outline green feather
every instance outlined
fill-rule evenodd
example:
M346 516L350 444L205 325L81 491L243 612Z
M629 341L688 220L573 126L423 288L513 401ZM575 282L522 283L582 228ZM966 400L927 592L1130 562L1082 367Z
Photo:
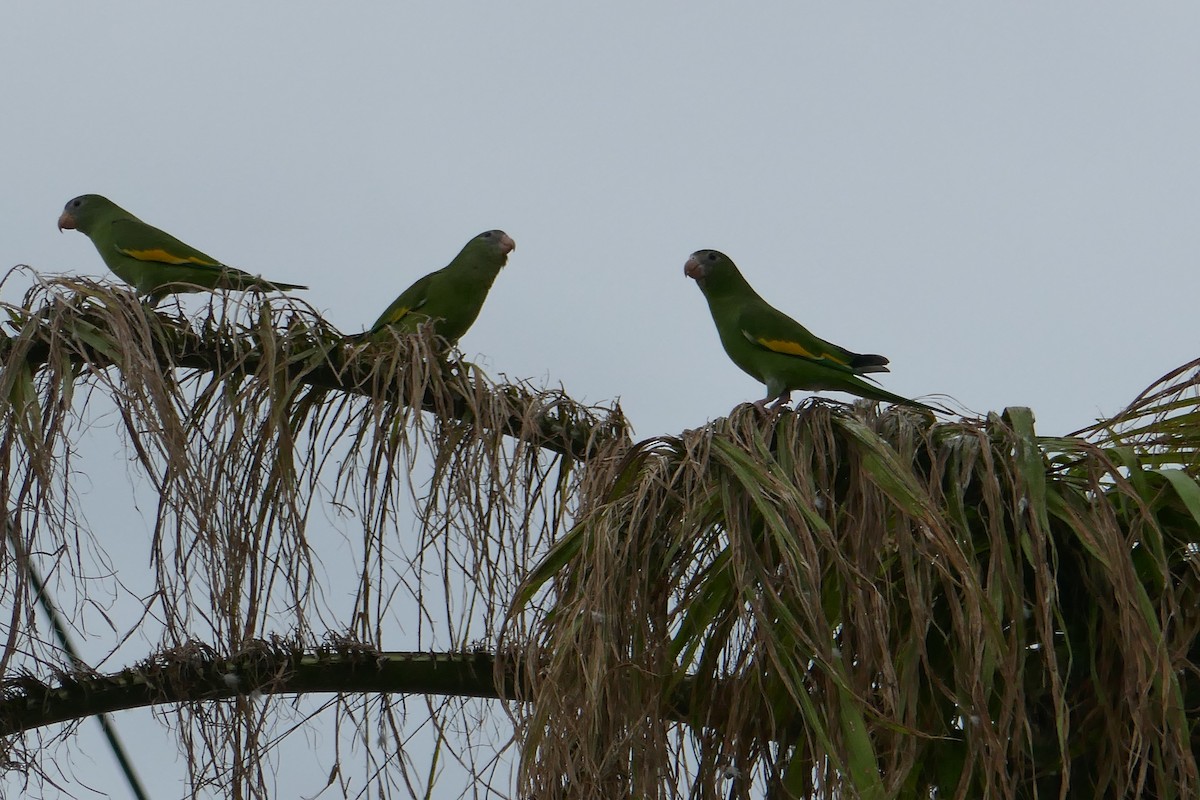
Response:
M144 222L102 196L91 194L77 197L67 203L58 221L59 229L76 229L88 236L111 271L134 288L139 295L149 295L151 303L156 304L165 294L205 290L278 290L305 289L305 286L270 281L224 264L163 231Z
M406 333L415 332L421 324L432 321L435 333L453 343L464 335L478 316L496 276L506 263L508 255L515 247L513 240L501 230L492 230L474 237L448 265L419 279L393 301L374 324L368 333L376 338L388 329Z
M700 250L691 256L685 266L685 274L695 279L707 301L725 351L738 367L766 385L767 397L755 404L761 408L774 399L776 408L787 402L793 390L836 390L867 398L933 411L931 406L891 393L862 379L859 375L888 371L886 358L880 355L855 353L816 337L799 323L770 305L751 287L728 256L713 250Z

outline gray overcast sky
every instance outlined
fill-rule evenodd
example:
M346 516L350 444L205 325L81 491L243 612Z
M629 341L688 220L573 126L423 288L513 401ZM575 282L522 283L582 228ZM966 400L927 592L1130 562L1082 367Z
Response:
M562 383L571 395L595 402L618 396L643 437L693 427L762 392L723 356L701 295L681 271L688 253L709 246L729 253L764 296L829 340L893 359L884 386L903 395L949 394L977 412L1030 404L1046 433L1061 433L1122 406L1150 381L1195 355L1200 142L1200 7L1195 4L774 3L430 4L217 3L190 8L148 3L8 4L0 14L4 69L3 261L54 271L108 274L85 237L53 228L62 203L78 193L98 192L232 265L313 287L305 296L344 331L359 331L412 279L445 263L475 232L502 226L519 245L463 349L498 373Z
M1197 255L1200 251L1200 3L1049 3L439 3L420 6L397 3L7 3L0 11L4 153L0 160L0 262L110 278L86 237L54 230L64 201L94 191L231 265L312 288L304 296L345 332L360 331L411 280L446 263L470 236L492 227L505 228L519 245L462 348L490 371L562 386L575 398L597 403L619 396L640 437L695 427L764 392L725 358L699 290L681 272L688 253L708 246L728 252L762 295L828 340L893 359L884 387L908 396L946 394L978 412L1029 404L1044 434L1064 433L1123 406L1153 379L1197 354ZM4 300L17 301L19 282L5 289Z

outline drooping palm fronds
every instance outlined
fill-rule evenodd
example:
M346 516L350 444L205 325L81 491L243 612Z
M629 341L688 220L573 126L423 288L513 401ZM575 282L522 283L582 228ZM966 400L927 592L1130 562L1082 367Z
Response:
M521 792L535 797L1070 797L1195 796L1200 647L1200 495L1195 468L1194 365L1152 388L1125 414L1078 437L1038 437L1028 410L946 424L913 412L810 403L768 422L745 406L703 428L630 445L621 413L580 407L560 392L497 384L426 336L373 345L349 341L293 299L215 302L198 318L148 310L126 292L78 279L39 283L20 306L7 306L7 332L0 342L0 502L22 546L4 549L0 601L5 617L0 720L21 727L29 704L117 707L125 678L134 704L171 698L194 789L213 786L248 796L269 796L270 753L287 734L269 726L284 707L271 692L336 690L360 692L414 689L523 698L508 705L522 745ZM329 704L339 727L388 732L387 745L364 747L369 789L334 755L338 788L386 796L426 794L447 754L485 782L503 741L477 765L479 719L450 702L428 701L438 747L420 777L401 746L404 715L386 695L343 694ZM132 619L113 616L104 653L138 640L158 651L121 678L72 665L38 633L23 556L47 566L72 620L97 607L95 586L120 595L123 580L150 567L152 589ZM134 532L99 530L76 489L78 453L106 415L116 419L151 504L143 559L121 564L110 553ZM7 761L35 773L41 756L71 732L42 729L6 740ZM390 657L396 648L442 651L444 658ZM447 668L432 682L420 672L434 663ZM153 691L169 672L171 692Z
M48 567L70 618L98 607L97 597L130 595L123 582L143 583L147 562L153 570L149 592L133 598L133 617L112 618L104 654L130 639L155 642L166 652L198 639L227 654L273 634L316 643L328 632L386 650L404 630L403 646L461 652L492 638L526 562L549 545L570 510L579 460L623 441L627 432L620 412L580 407L562 393L517 384L498 385L428 335L374 344L347 340L295 299L249 297L246 305L217 298L200 317L148 310L128 292L77 278L36 283L21 305L4 306L8 323L0 347L0 507L23 535L23 551ZM236 703L228 707L182 706L178 726L195 785L264 786L260 765L270 744L258 713ZM80 501L76 452L99 427L97 419L115 418L132 457L132 476L148 490L150 536L129 564L130 531L101 529ZM7 616L1 676L76 670L37 630L28 582L10 550L0 585L0 606ZM19 753L11 739L8 757L36 762L37 741Z
M746 406L705 428L635 444L620 463L587 474L576 524L529 579L515 612L538 608L528 669L536 681L528 713L519 717L526 743L524 785L535 796L589 797L752 796L837 797L1191 797L1198 792L1196 714L1200 693L1196 644L1200 491L1192 477L1126 456L1123 460L1082 439L1039 439L1027 410L946 425L898 408L881 415L813 402L769 425ZM687 675L689 726L669 721Z
M1102 420L1074 434L1110 447L1133 447L1140 463L1181 466L1194 476L1200 473L1200 358L1172 370L1157 380L1124 409L1110 419Z

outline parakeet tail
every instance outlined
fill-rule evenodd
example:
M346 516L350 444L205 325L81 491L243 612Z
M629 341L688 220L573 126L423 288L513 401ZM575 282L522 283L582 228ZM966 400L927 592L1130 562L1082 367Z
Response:
M875 354L857 354L849 364L857 373L864 374L878 372L889 372L888 365L889 359L881 355Z

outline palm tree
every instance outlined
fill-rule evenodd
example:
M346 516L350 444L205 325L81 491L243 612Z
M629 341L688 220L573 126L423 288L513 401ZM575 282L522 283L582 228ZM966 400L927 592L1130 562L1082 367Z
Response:
M582 407L560 392L497 382L424 336L377 344L349 343L300 302L282 298L243 306L218 299L198 318L149 311L123 290L76 279L41 282L9 314L9 333L0 344L0 499L10 540L0 597L9 610L0 716L9 768L40 776L78 729L45 725L140 705L170 703L194 789L217 785L232 796L271 796L273 752L289 733L327 724L373 737L362 756L331 750L329 780L347 793L424 795L446 762L457 761L477 782L530 797L1191 797L1197 794L1200 536L1198 361L1166 376L1117 417L1068 437L1039 437L1028 409L944 423L908 410L812 401L769 420L747 405L700 429L633 443L619 408ZM149 580L139 614L113 621L103 653L150 641L141 659L114 673L71 660L38 633L30 566L50 573L67 620L86 619L96 563L113 564L116 533L88 526L75 458L98 414L114 415L152 505L147 559L113 570L114 581ZM496 756L508 747L502 719L479 725L473 697L502 698L518 775L497 774ZM404 743L403 724L417 715L434 730L423 764ZM292 725L287 698L333 692L325 710ZM396 700L400 692L428 697L419 715Z

